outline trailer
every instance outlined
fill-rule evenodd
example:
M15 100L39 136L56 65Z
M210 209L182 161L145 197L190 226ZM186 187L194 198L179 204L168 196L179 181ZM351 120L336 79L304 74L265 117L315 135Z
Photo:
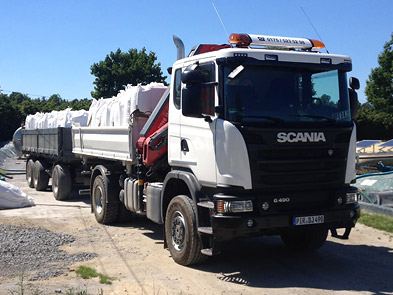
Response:
M22 128L22 152L27 156L26 169L26 179L29 187L34 188L38 191L43 191L48 188L49 180L52 177L52 188L53 194L56 200L65 200L69 198L73 184L83 184L83 178L81 175L82 168L80 159L74 156L72 149L71 128L61 127L56 128L48 128L28 130Z
M138 111L133 113L127 127L71 127L72 154L80 161L80 175L88 176L92 210L98 223L106 224L115 223L124 212L143 215L154 222L163 225L164 243L177 263L184 265L201 263L209 257L220 253L220 245L230 239L247 236L280 235L286 246L294 249L312 251L324 245L330 229L334 237L347 239L360 214L357 189L351 185L355 180L356 127L352 119L356 115L358 79L345 77L352 69L351 57L318 52L324 46L322 42L310 39L246 34L231 34L228 45L205 44L197 46L185 58L183 43L176 37L174 41L178 48L178 59L171 69L171 84L158 101L152 113ZM339 228L346 229L343 235L336 234Z

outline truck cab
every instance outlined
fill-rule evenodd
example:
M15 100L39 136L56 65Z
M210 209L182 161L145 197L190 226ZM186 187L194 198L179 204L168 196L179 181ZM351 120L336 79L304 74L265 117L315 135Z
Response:
M326 239L329 229L335 237L347 238L359 215L356 188L351 186L355 178L355 159L356 127L352 119L358 105L355 90L359 88L357 78L351 78L348 86L347 73L352 70L352 62L348 56L321 53L314 50L323 48L323 43L315 40L260 35L232 34L230 38L231 47L217 45L210 51L198 54L194 51L187 57L179 60L173 65L169 106L168 129L168 163L174 178L181 179L183 174L196 208L196 225L202 240L202 254L212 255L218 252L220 242L240 236L255 235L281 235L285 244L293 248L318 249ZM180 249L182 245L176 237L176 230L166 236L172 243L172 249ZM171 228L186 229L186 221L173 217ZM165 197L164 191L163 219L168 218ZM336 228L346 228L345 235L337 235Z

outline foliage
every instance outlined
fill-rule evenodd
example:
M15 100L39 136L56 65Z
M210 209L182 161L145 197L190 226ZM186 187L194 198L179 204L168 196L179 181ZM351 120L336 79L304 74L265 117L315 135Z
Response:
M26 95L16 92L14 92L9 95L4 94L0 94L0 141L6 141L11 140L13 134L16 129L20 127L25 120L26 116L30 114L34 114L38 112L50 112L53 110L62 110L69 107L75 110L83 109L88 110L92 101L85 98L86 99L79 100L75 99L71 101L64 100L57 94L52 95L47 99L44 97L36 99L32 99Z
M357 129L358 131L357 136L358 140L369 139L375 139L388 140L393 137L393 113L379 112L368 103L362 105L359 111L355 120L357 125Z
M378 56L379 67L372 69L365 91L367 96L368 101L373 105L376 110L388 113L393 114L393 33L391 34L391 40L385 43L383 52Z
M88 279L94 277L99 277L99 282L102 284L112 284L112 281L115 279L111 277L109 277L100 273L98 273L92 268L84 266L80 266L76 271L76 273L84 279Z
M122 89L124 85L130 84L135 85L140 84L148 84L151 82L160 82L165 83L166 76L162 76L163 74L161 70L160 63L155 64L156 59L157 59L154 52L146 53L146 48L141 49L143 50L131 49L127 52L123 52L118 48L116 52L112 52L106 56L104 60L93 64L91 67L91 74L96 77L93 83L95 85L94 89L91 93L92 97L97 98L114 96Z
M393 233L393 218L386 216L375 214L365 213L367 212L362 211L361 216L359 219L359 222L365 225L381 230L388 232Z
M76 273L84 279L88 279L92 277L97 277L98 275L98 273L92 268L84 266L80 266L76 271Z
M391 40L385 43L383 51L378 57L379 66L371 70L365 91L368 102L362 105L355 120L358 128L358 140L369 139L375 139L388 140L393 138L393 32L391 38Z

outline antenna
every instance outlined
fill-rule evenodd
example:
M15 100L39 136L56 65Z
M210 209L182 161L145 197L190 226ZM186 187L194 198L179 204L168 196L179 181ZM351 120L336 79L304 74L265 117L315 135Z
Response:
M322 38L319 34L315 27L306 13L302 7L300 5L300 8L307 19L314 30L321 41L325 44L327 43L323 42ZM327 49L326 44L325 46L326 51L329 55L329 51Z
M221 23L226 35L226 38L230 37L229 36L229 35L223 22L219 14L218 10L217 10L215 5L213 1L212 4L212 5L215 10L218 17Z

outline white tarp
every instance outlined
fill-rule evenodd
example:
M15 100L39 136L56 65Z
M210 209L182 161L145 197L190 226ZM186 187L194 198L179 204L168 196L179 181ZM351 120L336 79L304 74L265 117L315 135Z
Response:
M32 197L27 196L26 194L17 187L4 181L0 181L0 209L6 209L26 207L33 206L35 205Z

